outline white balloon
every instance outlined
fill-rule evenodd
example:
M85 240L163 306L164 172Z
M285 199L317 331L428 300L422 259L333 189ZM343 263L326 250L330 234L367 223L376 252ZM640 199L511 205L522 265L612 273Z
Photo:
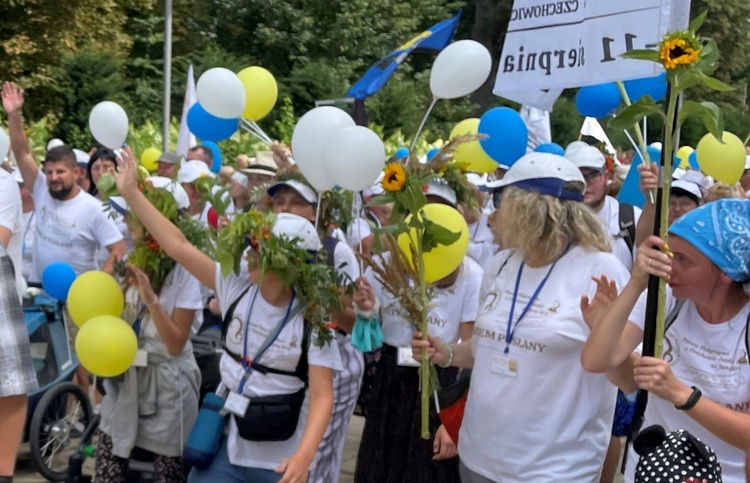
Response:
M48 151L56 147L63 146L65 143L61 140L58 138L52 138L47 144L46 150Z
M355 125L353 119L344 111L338 108L330 106L321 106L313 109L304 114L297 123L293 131L291 143L292 152L296 162L306 179L320 192L330 189L336 184L328 176L324 162L324 152L330 138L338 131Z
M449 45L440 52L435 60L431 70L430 81L430 87L434 97L438 99L453 99L465 96L475 91L486 82L490 74L492 66L492 60L491 55L485 46L473 40L460 40Z
M208 113L220 118L231 119L240 117L244 110L246 99L245 89L239 77L233 72L225 68L212 68L203 73L197 81L196 90L198 100L200 104Z
M122 147L127 137L129 126L128 116L123 108L117 103L110 101L103 101L94 106L89 116L89 127L93 136L99 143L108 148L115 149Z
M7 156L9 152L10 142L9 138L6 132L0 127L0 162L4 162L4 161Z
M324 163L329 177L336 185L356 193L374 184L384 168L386 157L384 145L379 136L371 130L362 126L354 126L339 130L328 140L324 155Z

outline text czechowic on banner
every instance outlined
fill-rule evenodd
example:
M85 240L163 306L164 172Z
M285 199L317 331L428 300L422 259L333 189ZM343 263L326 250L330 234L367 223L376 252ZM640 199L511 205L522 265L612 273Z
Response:
M655 45L666 32L687 28L691 0L515 0L502 53L500 58L494 91L496 95L545 108L542 104L553 104L561 89L658 75L657 65L651 62L624 59L619 56L628 50L648 48Z

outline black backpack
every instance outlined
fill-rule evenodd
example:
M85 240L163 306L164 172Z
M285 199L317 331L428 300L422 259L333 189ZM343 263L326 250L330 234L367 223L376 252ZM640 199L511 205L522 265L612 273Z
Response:
M627 245L630 252L633 253L635 243L636 229L634 207L631 205L623 203L619 203L619 216L618 223L620 231L614 237L615 239L622 238Z

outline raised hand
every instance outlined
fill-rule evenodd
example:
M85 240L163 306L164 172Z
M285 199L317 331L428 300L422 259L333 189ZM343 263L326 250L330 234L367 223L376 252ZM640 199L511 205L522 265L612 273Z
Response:
M128 280L132 286L136 288L144 304L150 306L154 304L158 298L153 289L150 281L147 275L141 270L129 262L127 265Z
M110 172L115 179L118 191L124 198L130 194L138 190L138 169L131 147L127 146L121 150L117 160L118 170L111 170Z
M13 114L21 112L24 102L24 91L18 87L14 82L4 82L2 89L2 101L3 107L7 114Z
M639 187L646 197L648 198L650 192L656 190L658 187L658 178L659 166L655 162L648 165L642 164L637 167L640 175Z
M356 285L357 289L352 298L353 303L357 305L360 310L365 311L372 310L375 305L375 295L372 287L366 277L359 277L356 281Z
M591 277L597 285L597 290L591 302L588 297L584 295L581 299L581 309L584 320L591 330L598 323L611 307L618 294L616 283L606 277L605 274L600 277Z
M282 144L277 141L274 141L271 146L274 161L279 169L284 168L291 166L291 152L289 148Z
M631 281L638 283L643 290L647 287L649 275L654 275L669 281L671 272L671 264L673 255L666 244L661 238L652 235L644 241L638 249L636 259L631 276Z

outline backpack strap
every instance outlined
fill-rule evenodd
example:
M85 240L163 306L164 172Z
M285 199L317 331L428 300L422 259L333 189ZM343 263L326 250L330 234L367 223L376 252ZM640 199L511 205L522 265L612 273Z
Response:
M237 306L240 301L248 292L251 286L249 284L237 298L230 305L227 311L222 319L221 328L221 342L225 347L226 339L226 335L230 324L233 317L234 312Z
M335 268L334 254L336 246L340 240L330 235L323 238L323 247L326 252L326 264L331 267Z
M677 299L674 307L665 318L664 331L665 335L669 328L675 321L680 311L685 304L686 300L681 300Z
M634 248L636 232L634 207L632 205L624 203L619 203L619 208L618 223L620 231L614 238L622 238L627 245L630 252L632 253Z

